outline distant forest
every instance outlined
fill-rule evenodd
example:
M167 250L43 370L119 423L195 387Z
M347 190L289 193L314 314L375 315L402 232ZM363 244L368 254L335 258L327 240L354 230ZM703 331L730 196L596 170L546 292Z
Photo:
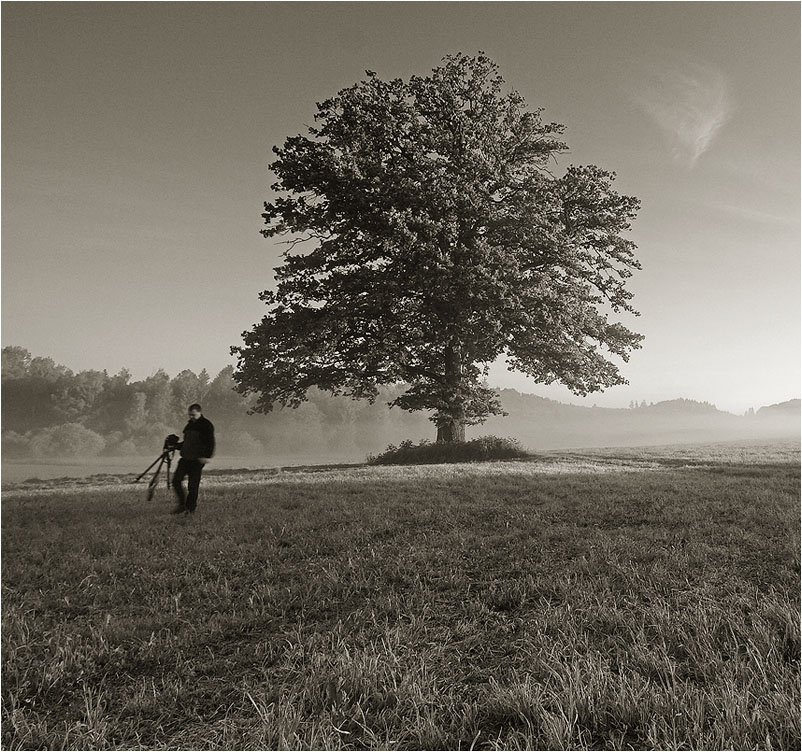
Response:
M437 431L426 414L387 407L407 386L385 386L373 404L312 389L306 402L296 409L278 409L266 415L248 413L253 401L235 392L232 365L212 377L206 372L183 371L172 377L162 370L143 380L134 381L125 369L114 375L94 370L75 373L47 357L34 357L23 347L11 346L2 348L2 453L4 459L157 456L168 433L181 433L189 403L201 402L205 415L216 425L219 456L259 458L276 462L307 457L337 461L360 461L404 440L433 440ZM798 437L800 422L800 401L796 399L738 416L717 410L713 404L680 399L652 404L630 402L630 409L579 407L504 388L499 394L507 416L493 416L484 424L470 428L470 437L493 435L516 438L528 449L637 445Z
M218 440L217 454L228 456L290 456L310 454L349 458L378 452L388 444L406 439L434 438L435 428L426 416L386 407L405 388L401 386L384 388L374 404L311 390L306 403L296 409L277 409L266 415L248 415L252 401L234 391L233 366L228 366L212 377L204 370L197 374L185 369L172 378L162 369L143 380L133 381L127 369L111 376L105 371L88 370L76 373L46 357L34 357L23 347L11 346L2 348L2 453L5 458L115 457L157 455L168 433L182 433L188 404L200 402L205 415L215 424Z

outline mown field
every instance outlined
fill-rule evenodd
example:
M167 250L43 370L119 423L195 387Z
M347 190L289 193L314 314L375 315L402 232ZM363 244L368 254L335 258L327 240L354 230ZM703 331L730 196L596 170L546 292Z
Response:
M800 749L800 573L799 442L768 447L696 447L541 454L523 461L437 466L312 468L254 473L208 473L194 517L169 516L171 501L163 487L149 503L143 488L111 479L8 487L2 501L2 745L4 749Z

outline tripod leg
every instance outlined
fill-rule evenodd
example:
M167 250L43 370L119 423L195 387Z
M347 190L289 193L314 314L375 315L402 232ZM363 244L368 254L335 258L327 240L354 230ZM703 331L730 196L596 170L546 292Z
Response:
M152 500L158 481L158 477L165 460L165 455L162 455L160 459L161 461L156 469L148 486L148 492L147 496L148 500Z
M168 493L170 489L171 471L172 452L167 453L166 461L167 465L166 470L166 482Z
M139 475L134 482L138 482L159 462L163 459L163 455L161 455L155 459L148 467L148 468Z

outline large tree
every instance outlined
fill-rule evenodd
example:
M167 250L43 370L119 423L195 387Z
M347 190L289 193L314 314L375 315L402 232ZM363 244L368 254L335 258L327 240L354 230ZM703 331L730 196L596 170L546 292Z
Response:
M511 367L545 383L559 381L581 396L625 381L609 355L625 360L643 338L609 317L622 311L635 314L625 282L638 267L634 243L624 237L639 206L638 200L613 191L614 174L592 166L570 166L557 176L555 158L567 148L561 139L565 126L543 122L540 110L530 111L517 91L506 93L497 66L481 52L477 57L449 56L429 76L383 81L374 73L317 106L316 125L274 149L275 198L265 204L265 237L286 236L288 247L275 274L276 286L260 295L270 310L231 352L238 354L238 390L258 395L255 409L267 412L276 404L299 406L310 387L374 400L379 384L406 383L410 387L392 403L408 410L431 409L439 441L464 440L465 426L501 412L496 393L485 383L488 365L503 354Z

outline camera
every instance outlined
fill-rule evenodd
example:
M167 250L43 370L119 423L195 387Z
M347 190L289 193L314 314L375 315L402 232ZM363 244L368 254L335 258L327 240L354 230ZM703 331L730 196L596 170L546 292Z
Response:
M179 448L180 444L180 437L174 434L170 434L165 438L163 447L163 451L173 451Z

